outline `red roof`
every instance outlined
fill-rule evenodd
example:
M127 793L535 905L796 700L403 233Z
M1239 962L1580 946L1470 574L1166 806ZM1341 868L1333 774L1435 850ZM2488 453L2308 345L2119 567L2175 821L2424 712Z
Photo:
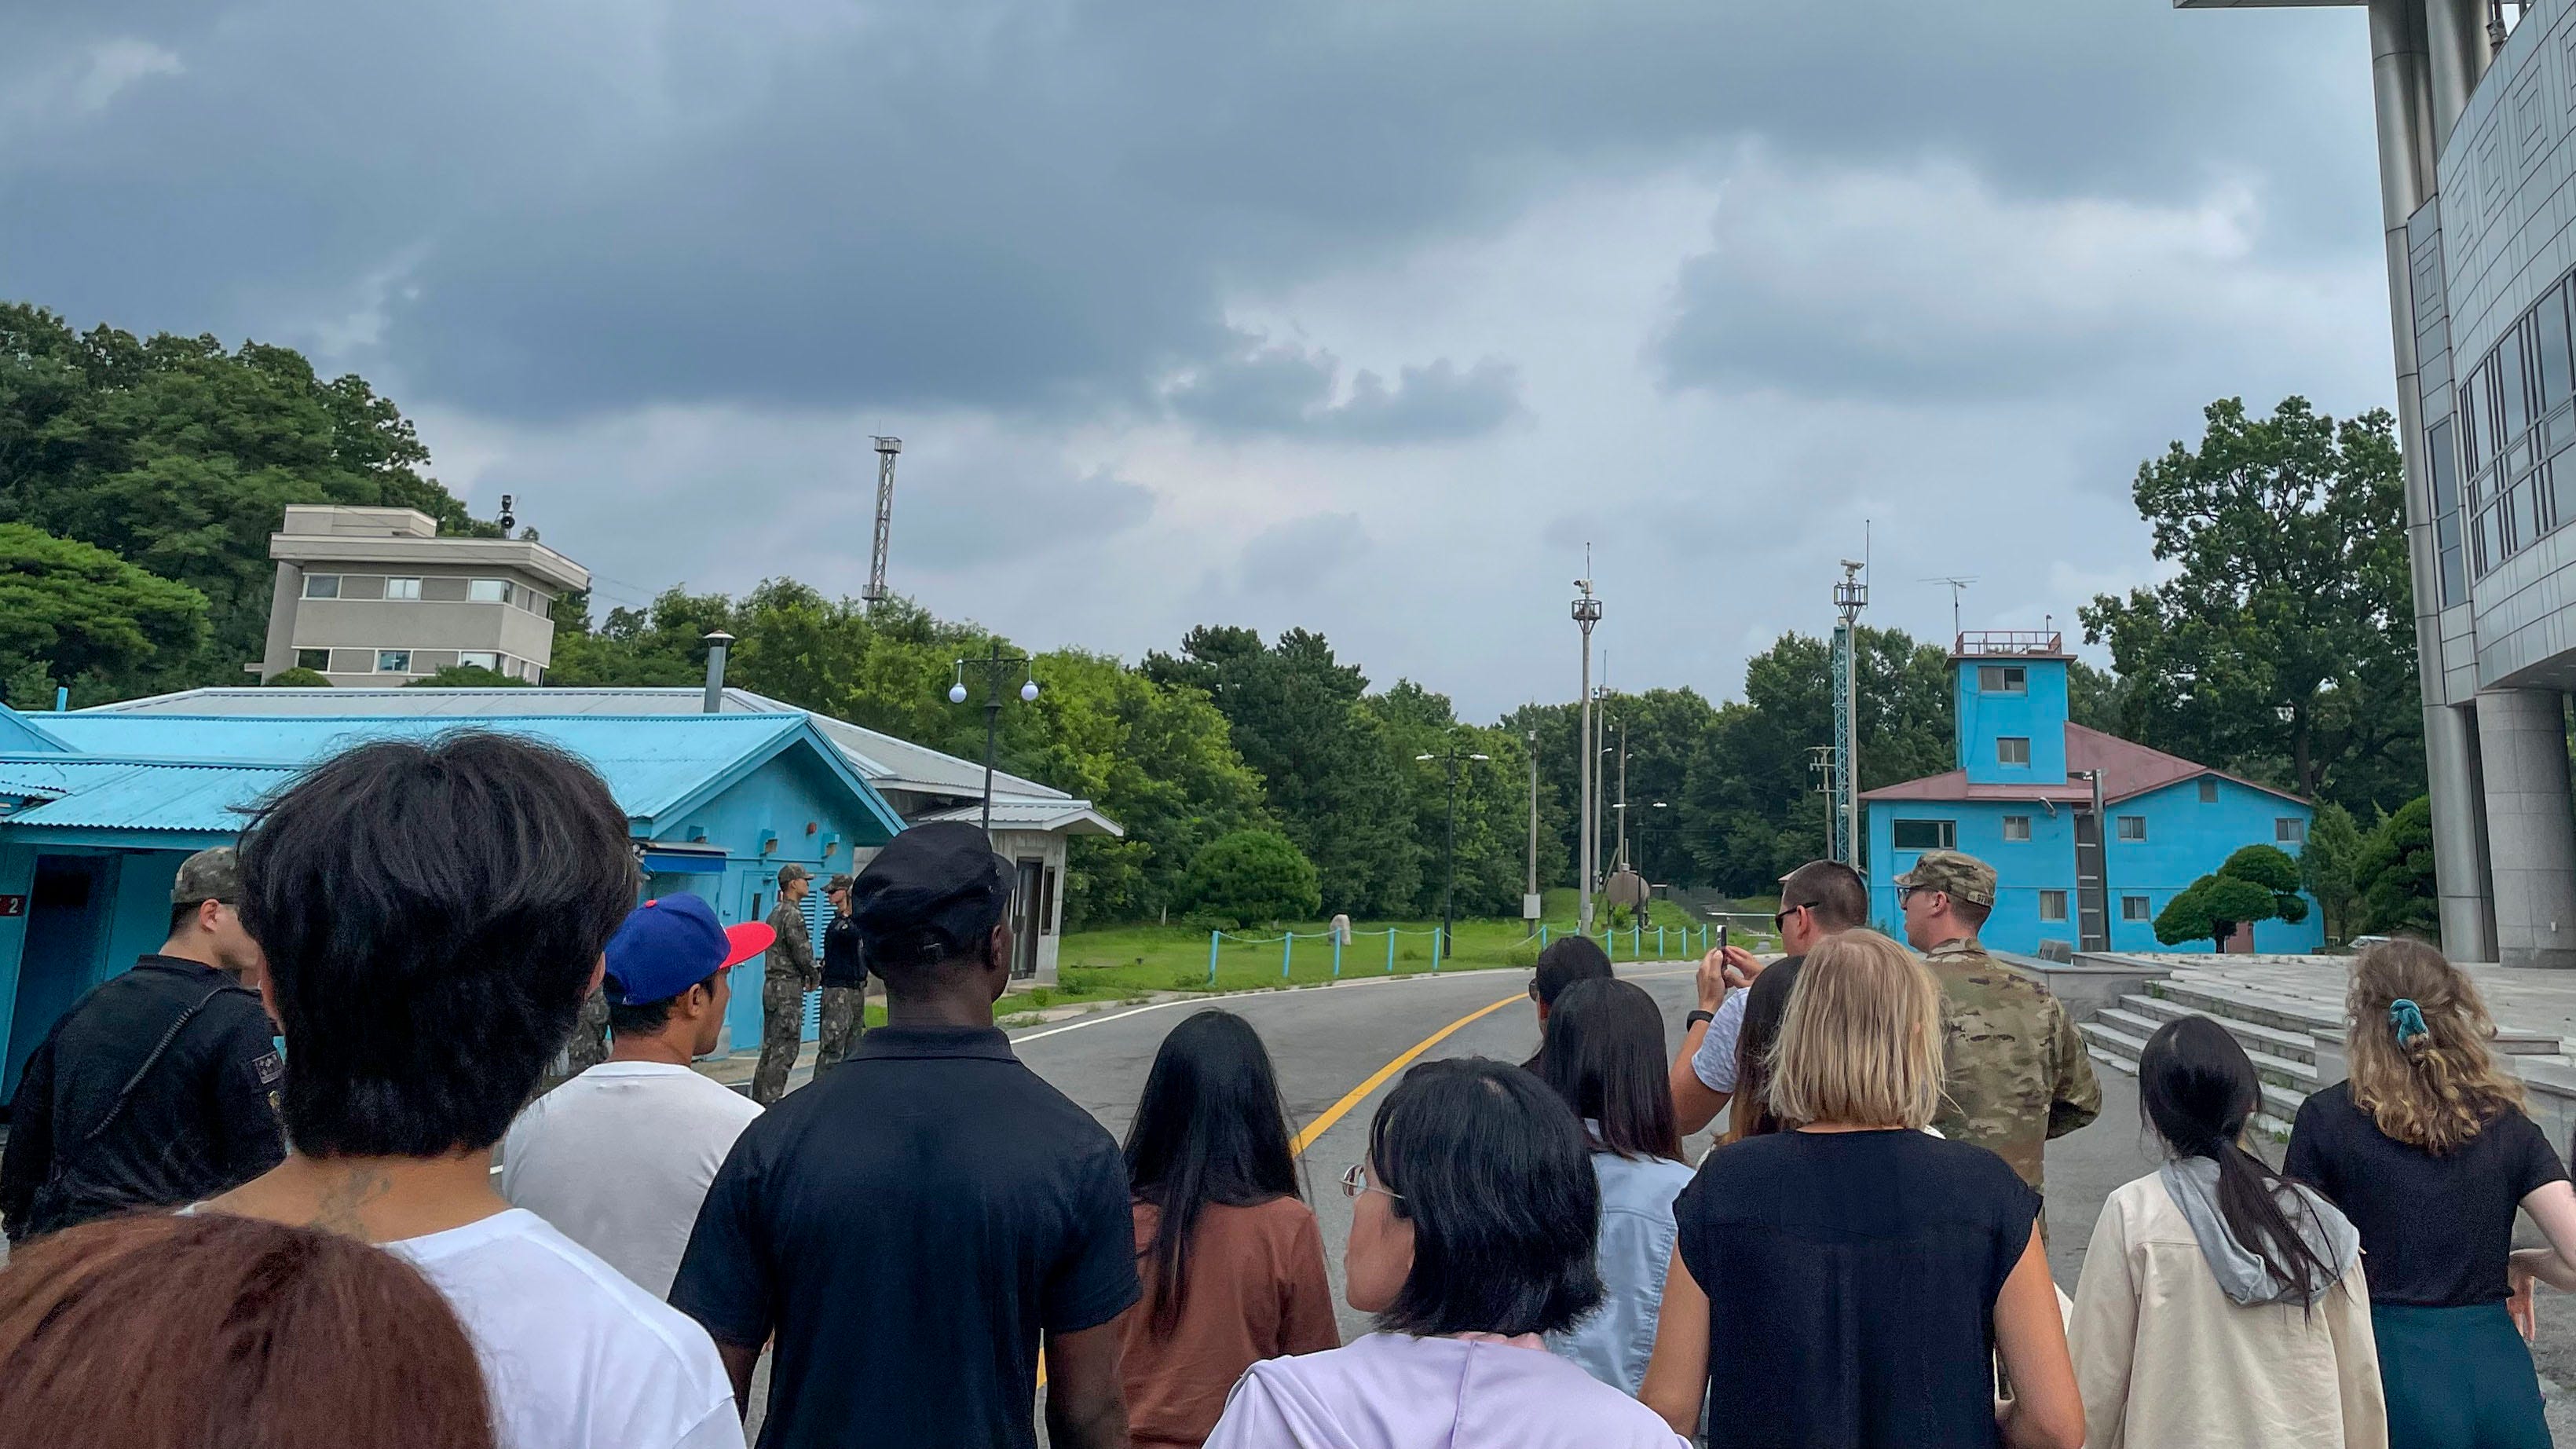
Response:
M2283 798L2306 803L2301 797L2089 728L2070 723L2064 726L2068 769L2074 771L2099 768L2105 804L2127 800L2179 782L2210 775ZM1864 792L1862 801L2043 801L2089 804L2091 783L2080 780L2045 785L1970 783L1964 770L1955 770Z

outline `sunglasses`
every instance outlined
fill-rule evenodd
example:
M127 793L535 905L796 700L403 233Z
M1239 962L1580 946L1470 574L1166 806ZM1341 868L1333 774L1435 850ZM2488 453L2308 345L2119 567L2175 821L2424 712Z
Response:
M1369 1180L1365 1164L1355 1162L1341 1174L1340 1183L1345 1196L1354 1199L1366 1192L1375 1191L1395 1200L1402 1200L1402 1195L1380 1185L1372 1184Z
M1785 919L1799 911L1813 909L1814 903L1799 903L1783 907L1773 915L1775 932L1785 927Z

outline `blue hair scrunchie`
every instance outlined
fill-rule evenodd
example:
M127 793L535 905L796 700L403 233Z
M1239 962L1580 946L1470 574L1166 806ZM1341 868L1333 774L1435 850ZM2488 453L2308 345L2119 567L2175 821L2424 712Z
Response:
M2402 1045L2416 1038L2429 1035L2429 1028L2417 1004L2411 999L2400 998L2392 1002L2388 1011L2390 1023L2398 1043Z

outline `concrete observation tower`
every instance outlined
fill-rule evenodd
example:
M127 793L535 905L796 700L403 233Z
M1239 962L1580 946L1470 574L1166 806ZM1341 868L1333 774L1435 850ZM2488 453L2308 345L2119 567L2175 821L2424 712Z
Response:
M2576 528L2576 330L2571 330L2571 274L2576 268L2576 0L2516 4L2514 26L2497 0L2366 0L2398 402L2443 948L2455 959L2517 966L2576 967L2576 810L2572 810L2564 696L2576 686ZM2175 0L2179 9L2218 9L2319 0Z

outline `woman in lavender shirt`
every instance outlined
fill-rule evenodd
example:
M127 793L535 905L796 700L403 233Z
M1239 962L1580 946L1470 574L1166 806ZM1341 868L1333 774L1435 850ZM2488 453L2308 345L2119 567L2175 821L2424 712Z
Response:
M1349 1305L1376 1315L1379 1330L1333 1351L1256 1363L1237 1385L1206 1449L1443 1449L1452 1445L1510 1445L1517 1449L1672 1449L1684 1443L1650 1410L1547 1350L1542 1335L1569 1329L1600 1303L1603 1291L1594 1258L1601 1199L1581 1125L1554 1093L1522 1068L1472 1058L1425 1063L1410 1069L1372 1122L1368 1158L1343 1176L1355 1206L1345 1262Z

